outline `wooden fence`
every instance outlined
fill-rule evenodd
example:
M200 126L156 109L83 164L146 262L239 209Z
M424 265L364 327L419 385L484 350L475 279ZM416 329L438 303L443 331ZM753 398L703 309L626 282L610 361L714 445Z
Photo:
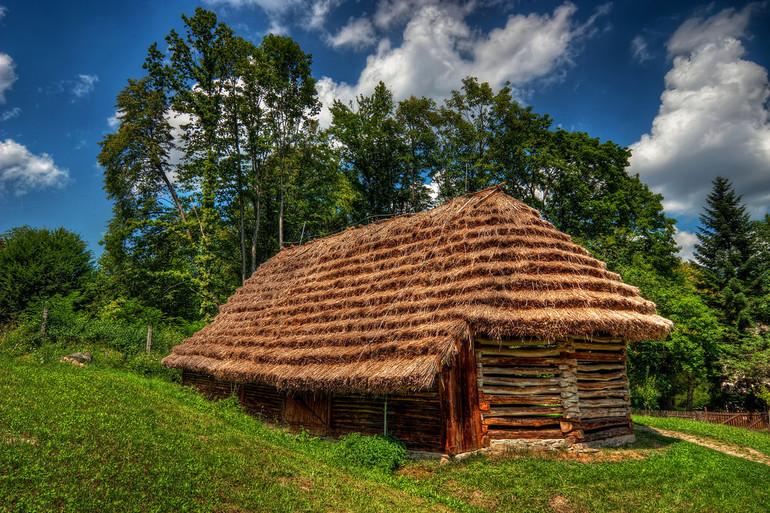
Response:
M766 430L770 431L770 411L762 413L749 413L743 412L739 413L729 412L710 412L705 409L701 411L688 411L652 410L638 410L634 409L630 411L634 415L643 415L655 417L666 417L681 418L698 421L732 426L755 430Z

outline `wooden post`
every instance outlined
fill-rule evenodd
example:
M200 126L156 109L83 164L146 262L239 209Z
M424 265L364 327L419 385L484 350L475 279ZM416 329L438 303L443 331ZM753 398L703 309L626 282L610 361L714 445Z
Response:
M41 326L40 335L41 340L44 339L46 332L46 328L48 313L48 309L47 304L45 307L44 305L42 320Z
M146 345L146 352L149 354L151 352L152 338L152 323L151 323L149 324L148 325L148 329Z

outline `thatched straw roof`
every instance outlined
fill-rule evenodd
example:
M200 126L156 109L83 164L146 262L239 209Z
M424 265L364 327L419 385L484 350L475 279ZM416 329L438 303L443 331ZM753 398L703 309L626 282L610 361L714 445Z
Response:
M202 372L235 382L261 382L292 390L312 389L367 392L387 392L425 389L433 385L437 373L457 352L457 337L473 331L496 339L502 337L553 339L561 337L610 337L626 341L665 338L673 324L655 313L655 304L640 297L636 288L623 283L617 275L549 223L541 219L537 211L494 188L458 198L431 210L375 223L287 249L264 263L226 303L212 323L176 347L163 362L164 366Z

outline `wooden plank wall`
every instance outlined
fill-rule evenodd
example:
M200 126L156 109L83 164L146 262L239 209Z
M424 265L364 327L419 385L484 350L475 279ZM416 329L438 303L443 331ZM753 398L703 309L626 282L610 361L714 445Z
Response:
M429 391L404 395L387 395L387 431L404 441L408 448L438 451L442 450L441 430L441 413L437 387ZM336 437L355 432L370 435L383 434L385 411L385 397L366 395L333 395L331 399L331 409L329 434Z
M402 440L411 449L442 451L442 415L437 385L433 389L419 393L387 396L387 431ZM217 380L206 374L183 371L182 385L196 387L202 394L211 399L223 399L237 393L246 412L271 421L286 422L286 395L273 387L252 383L240 386L227 382ZM383 434L385 410L385 397L368 395L332 395L330 399L328 424L323 433L314 422L310 427L316 433L337 437L354 432L371 435Z
M283 416L285 404L285 395L278 391L275 387L259 384L250 383L245 385L241 398L241 403L246 412L269 421L279 421Z
M543 439L562 438L561 422L564 418L564 408L562 402L561 372L559 366L563 363L557 342L531 341L522 340L501 342L477 337L475 346L480 409L482 416L482 430L489 439L513 439L520 438Z
M581 424L585 442L625 435L633 434L633 426L630 415L630 400L626 370L627 352L626 344L608 339L598 339L589 340L574 340L574 357L577 362L577 385L579 397Z
M239 389L236 384L229 382L216 380L211 375L184 370L182 374L182 385L196 387L200 393L209 399L224 399L230 397L231 395L239 393Z

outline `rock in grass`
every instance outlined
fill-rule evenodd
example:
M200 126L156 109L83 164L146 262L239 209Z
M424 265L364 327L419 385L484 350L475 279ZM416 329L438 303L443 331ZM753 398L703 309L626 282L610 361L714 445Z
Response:
M78 352L60 358L60 362L69 362L74 365L82 367L85 366L85 362L90 362L92 359L92 355L89 353L82 353Z

